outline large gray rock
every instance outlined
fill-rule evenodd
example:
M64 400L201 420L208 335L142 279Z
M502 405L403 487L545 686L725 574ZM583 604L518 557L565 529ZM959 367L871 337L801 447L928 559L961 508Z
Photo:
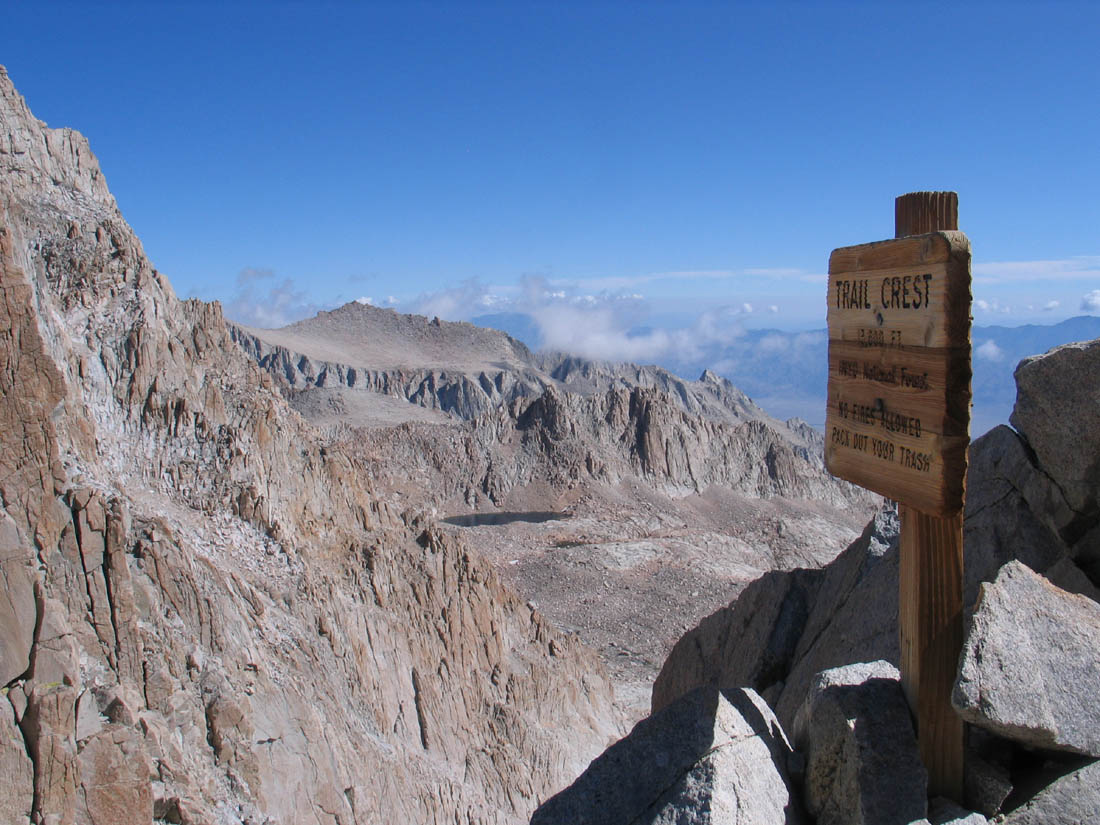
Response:
M1003 825L1094 825L1100 821L1100 762L1093 762L1060 778L1043 789L1023 805L1010 813L1003 821Z
M927 773L922 765L908 708L896 668L884 661L856 664L826 671L816 677L797 715L794 727L794 745L807 756L805 798L807 808L819 825L904 825L927 817Z
M980 813L969 811L949 800L942 798L934 798L929 805L928 821L933 825L984 825L988 822L987 818Z
M706 686L693 691L637 725L628 736L609 748L569 787L543 804L531 820L532 825L628 825L632 823L761 823L803 823L800 807L788 788L787 761L792 751L776 718L762 698L750 689L719 690Z
M1022 361L1016 369L1017 399L1010 421L1022 433L1037 456L1038 462L1063 492L1069 505L1084 519L1096 524L1098 513L1098 492L1100 485L1100 345L1098 341L1068 344Z
M964 606L972 611L982 582L992 581L1005 563L1014 559L1043 574L1068 591L1095 594L1095 589L1082 572L1069 562L1071 552L1058 533L1059 525L1065 522L1068 509L1056 487L1033 462L1033 456L1020 436L1007 426L999 426L974 442L970 449L964 532Z
M963 718L997 734L1027 745L1100 756L1100 709L1096 692L1100 677L1100 605L1089 598L1063 591L1019 562L1010 562L1002 568L994 583L983 585L977 609L969 624L952 701Z
M680 696L702 684L718 686L748 686L764 694L787 678L794 654L824 573L819 570L795 570L787 572L772 571L749 584L734 602L704 619L679 639L654 683L652 694L652 712L657 712Z
M1011 422L1025 437L1048 488L1036 499L1033 490L1023 490L1036 513L1049 522L1068 546L1080 566L1086 570L1094 583L1100 584L1100 377L1100 345L1099 341L1069 344L1020 362L1015 373L1018 395Z
M829 669L860 662L883 660L896 664L899 660L897 613L898 607L898 556L897 547L899 523L896 512L886 510L876 515L859 539L825 569L825 575L793 656L793 663L775 707L778 718L789 729L817 674Z

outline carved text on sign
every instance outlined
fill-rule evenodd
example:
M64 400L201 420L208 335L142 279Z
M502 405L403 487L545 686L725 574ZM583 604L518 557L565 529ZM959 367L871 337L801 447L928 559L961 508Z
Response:
M969 417L969 244L962 233L943 232L835 250L830 260L828 304L829 336L829 384L826 430L826 461L830 472L929 513L943 514L957 510L962 502L961 474L954 471L964 466Z

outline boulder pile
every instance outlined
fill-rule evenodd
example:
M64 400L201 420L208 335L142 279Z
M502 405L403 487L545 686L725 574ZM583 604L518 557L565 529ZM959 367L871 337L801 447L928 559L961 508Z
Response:
M679 639L652 689L652 715L590 765L577 781L538 808L532 823L798 823L883 825L1002 822L1006 825L1076 825L1100 821L1100 465L1100 344L1099 340L1061 347L1021 362L1016 372L1018 396L1011 427L1000 426L972 444L964 532L964 596L966 632L951 703L968 725L964 799L931 798L898 672L898 518L888 507L871 520L861 537L824 569L770 572Z

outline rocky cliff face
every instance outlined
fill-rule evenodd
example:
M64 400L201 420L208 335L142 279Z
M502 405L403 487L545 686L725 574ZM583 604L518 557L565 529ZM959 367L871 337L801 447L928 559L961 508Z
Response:
M531 357L524 346L500 333L474 328L467 324L446 324L447 329L418 316L400 316L392 311L351 303L315 319L288 327L293 332L254 330L230 324L231 336L260 366L283 381L289 389L304 393L340 388L398 398L418 406L447 413L462 419L474 419L514 400L541 393L547 386L546 378L526 364ZM467 345L484 353L487 363L447 364L445 347L437 346L412 358L377 352L374 346L365 352L346 341L341 349L340 332L353 329L359 335L369 333L373 340L430 331L443 340L454 337L454 327L470 328L465 336L475 338ZM324 341L330 349L317 348L317 340ZM313 354L290 349L289 344Z
M458 496L470 506L503 505L511 491L541 482L559 490L591 481L613 485L635 477L672 496L684 496L716 485L747 497L803 499L840 507L865 504L871 497L826 475L811 447L796 442L764 421L753 419L735 424L688 413L673 397L654 388L615 388L586 396L550 387L534 398L522 398L464 426L444 430L428 425L408 425L398 436L383 431L364 434L359 442L380 477L387 474L386 468L421 468L436 480L440 501Z
M2 821L79 823L218 822L513 822L525 819L540 800L583 766L616 731L609 687L599 662L513 595L490 568L456 539L423 527L414 514L400 514L372 493L360 460L326 443L289 407L274 381L238 349L217 305L177 300L119 213L87 144L75 131L48 129L33 117L0 69L0 390L0 554L3 576L0 586L0 761L11 779L0 792Z

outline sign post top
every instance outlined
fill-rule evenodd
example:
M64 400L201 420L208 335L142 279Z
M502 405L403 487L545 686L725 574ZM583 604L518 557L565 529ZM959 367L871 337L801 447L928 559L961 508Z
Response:
M958 230L958 194L951 191L922 191L904 194L895 198L895 237L900 238L911 235L923 234L939 230Z

